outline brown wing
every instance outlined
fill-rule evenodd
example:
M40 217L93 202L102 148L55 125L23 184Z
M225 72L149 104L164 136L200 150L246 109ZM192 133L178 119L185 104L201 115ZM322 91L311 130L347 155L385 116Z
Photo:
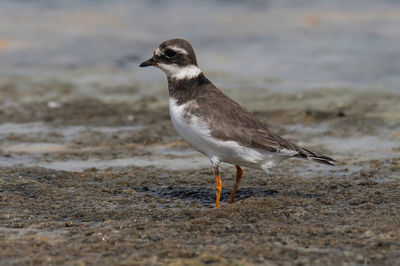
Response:
M227 96L211 84L199 96L196 100L198 107L194 110L190 110L194 113L206 118L206 122L212 130L212 136L224 141L231 140L235 141L245 146L259 149L271 152L279 152L283 150L288 150L296 152L293 156L311 159L318 162L332 165L333 159L323 155L312 152L297 145L285 140L272 132L265 126L253 115L242 106Z

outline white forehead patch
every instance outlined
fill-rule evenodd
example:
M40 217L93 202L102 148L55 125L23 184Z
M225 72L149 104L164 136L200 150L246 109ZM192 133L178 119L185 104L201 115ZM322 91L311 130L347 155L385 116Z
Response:
M155 55L160 56L162 55L160 54L162 54L160 49L158 48L154 51Z
M198 67L194 65L190 65L182 67L175 64L169 64L157 63L158 67L166 73L168 77L179 80L184 79L189 79L194 78L201 74L201 71Z

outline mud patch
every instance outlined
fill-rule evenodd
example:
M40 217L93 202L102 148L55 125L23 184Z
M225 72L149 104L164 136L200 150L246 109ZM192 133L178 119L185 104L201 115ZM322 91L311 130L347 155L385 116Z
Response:
M214 184L198 186L180 185L185 176L193 176L191 172L180 171L169 173L149 169L127 168L123 170L89 171L74 173L36 168L12 169L2 168L1 209L1 256L9 263L64 263L70 261L119 263L124 262L146 263L154 260L160 263L255 263L300 261L310 263L360 263L379 264L392 261L399 255L399 236L397 216L400 199L397 195L398 182L380 183L368 181L368 177L358 176L357 182L328 175L324 179L314 178L307 180L294 176L272 176L268 178L257 172L247 172L235 203L216 209L212 207L215 197ZM231 190L228 183L233 183L233 176L229 178L229 171L224 172L223 202L228 198ZM192 178L199 179L199 173ZM141 185L145 179L148 185ZM149 186L153 182L159 184Z
M234 204L227 204L235 179L235 167L223 163L221 171L223 187L221 208L215 209L215 179L208 159L190 148L176 134L169 120L167 100L141 94L142 90L130 84L101 87L97 84L98 93L89 96L78 85L41 81L39 87L27 79L22 87L7 85L1 93L0 110L0 220L0 256L6 264L211 264L328 264L395 264L400 253L399 195L400 139L398 135L398 96L351 90L313 90L300 94L268 94L266 99L256 99L236 93L260 120L270 124L274 131L306 147L332 155L339 162L335 168L299 160L287 160L268 174L246 167ZM42 97L29 96L32 89Z

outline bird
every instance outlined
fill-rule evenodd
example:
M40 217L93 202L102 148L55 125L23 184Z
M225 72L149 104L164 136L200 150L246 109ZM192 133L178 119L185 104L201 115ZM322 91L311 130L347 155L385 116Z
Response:
M172 124L179 135L193 148L208 157L212 164L216 180L216 195L215 206L219 208L221 198L222 182L220 174L220 163L235 165L236 169L236 181L228 200L229 204L233 202L243 174L242 167L259 169L267 173L275 166L285 160L294 157L305 159L328 165L334 165L335 160L325 155L311 151L284 139L273 132L244 107L229 97L208 80L198 66L195 52L191 44L187 40L177 38L164 41L155 50L152 57L140 64L140 67L156 66L167 75L169 95L169 111Z

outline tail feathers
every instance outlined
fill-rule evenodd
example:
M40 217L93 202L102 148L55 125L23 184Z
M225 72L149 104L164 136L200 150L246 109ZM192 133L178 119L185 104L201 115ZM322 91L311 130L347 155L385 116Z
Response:
M334 166L334 164L337 161L332 158L329 157L322 154L316 153L301 147L296 151L300 152L296 155L294 156L299 157L301 157L305 159L313 160L314 161L322 164Z
M319 163L328 165L335 166L335 164L333 163L337 162L333 159L325 156L323 157L310 157L310 159L314 161Z

